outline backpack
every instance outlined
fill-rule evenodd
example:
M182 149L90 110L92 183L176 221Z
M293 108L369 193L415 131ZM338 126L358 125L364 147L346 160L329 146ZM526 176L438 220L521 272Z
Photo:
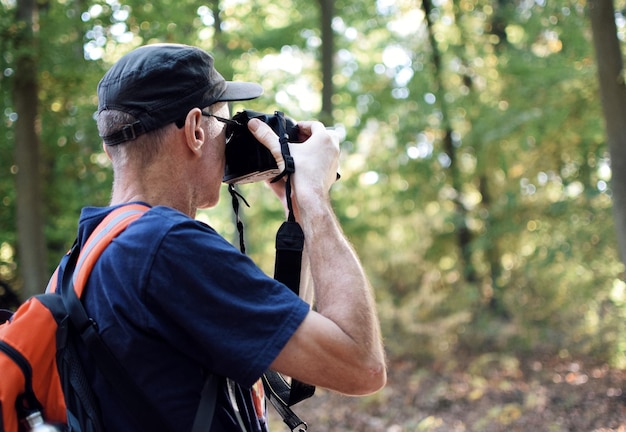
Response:
M115 209L103 220L89 237L82 250L75 244L64 257L51 278L46 293L31 297L6 321L7 312L0 315L0 335L0 432L28 431L45 422L57 426L57 430L72 432L99 432L104 430L97 400L88 382L77 351L87 349L94 361L129 409L130 415L135 415L142 424L154 425L153 430L163 430L166 423L160 411L151 405L99 336L96 323L88 317L79 299L92 268L102 252L118 234L150 208L144 205L130 204ZM212 378L207 380L193 427L209 430L215 403L216 384ZM63 284L61 295L56 290L58 282Z

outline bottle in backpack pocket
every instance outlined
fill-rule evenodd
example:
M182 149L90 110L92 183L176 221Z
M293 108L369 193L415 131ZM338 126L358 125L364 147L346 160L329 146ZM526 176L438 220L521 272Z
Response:
M45 423L40 411L35 411L26 417L25 421L27 425L27 430L30 432L61 432L60 429L50 424Z

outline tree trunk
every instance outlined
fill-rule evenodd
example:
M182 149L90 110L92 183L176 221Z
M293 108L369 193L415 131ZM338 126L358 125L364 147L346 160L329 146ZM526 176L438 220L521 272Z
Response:
M442 76L443 70L441 55L434 32L434 28L431 13L433 7L431 0L423 0L422 4L426 19L428 35L432 51L434 80L436 89L434 90L440 107L442 128L445 134L443 141L443 150L449 158L449 166L447 170L447 175L450 180L450 185L456 192L456 197L453 201L456 209L456 239L462 261L464 281L475 283L478 279L472 263L472 257L471 244L473 236L466 223L467 211L460 199L462 191L462 187L459 170L457 164L456 151L453 141L453 129L449 117L448 109L445 100L445 92L444 81Z
M214 51L220 55L224 55L227 51L223 37L221 15L220 0L215 0L208 2L214 18Z
M333 77L333 60L335 51L334 48L334 34L332 28L332 21L334 14L334 0L319 0L321 10L320 21L322 45L321 61L322 67L322 80L323 84L322 95L322 107L320 120L328 126L332 126L334 122L332 113L333 109L332 98L334 92Z
M626 263L626 128L624 128L624 119L626 119L626 89L624 77L622 54L617 36L614 8L611 0L589 0L589 13L597 62L600 93L612 166L613 208L619 248L622 262Z
M16 181L17 235L19 269L23 282L22 294L24 298L43 291L47 282L46 267L46 252L42 218L42 202L40 178L39 143L37 120L38 95L37 74L37 56L35 30L37 23L36 0L18 0L16 17L20 31L15 38L15 76L13 92L13 102L18 118L15 125L15 163L17 167Z

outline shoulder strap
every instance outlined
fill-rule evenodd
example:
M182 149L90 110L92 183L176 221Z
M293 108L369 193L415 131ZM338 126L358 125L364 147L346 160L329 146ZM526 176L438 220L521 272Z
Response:
M162 414L151 402L103 341L98 332L97 325L87 314L79 298L82 294L89 275L100 255L116 236L120 234L131 222L137 219L150 208L139 204L130 204L112 211L98 226L90 236L81 251L75 244L69 255L62 276L62 298L72 322L79 332L84 342L100 370L111 385L115 389L130 413L143 425L152 430L165 430L167 423ZM201 399L194 422L194 431L198 430L209 431L216 402L217 383L210 375L205 384Z
M115 237L125 229L130 223L138 218L150 208L141 204L128 204L114 210L104 218L88 238L83 249L76 252L80 253L79 264L76 268L85 268L79 278L79 271L74 277L74 284L79 287L77 292L79 297L81 296L86 280L99 256L112 240ZM56 268L49 282L45 292L55 292L57 288L58 277L59 271L66 267L69 256L77 248L77 240L71 249L63 258L60 265Z
M80 299L88 277L97 260L104 250L116 236L126 229L129 224L143 215L150 207L140 204L130 204L118 208L109 213L90 235L85 244L81 250L73 277L73 284L77 295Z
M200 401L192 428L192 432L210 432L213 418L217 401L218 379L211 373L205 382Z

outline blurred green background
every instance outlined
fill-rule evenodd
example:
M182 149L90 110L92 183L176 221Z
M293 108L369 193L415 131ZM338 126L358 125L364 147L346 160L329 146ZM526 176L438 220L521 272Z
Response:
M93 116L97 106L96 85L103 73L122 55L140 45L157 42L195 44L215 54L217 67L227 79L261 82L266 93L258 100L232 106L232 114L244 108L271 113L278 108L294 119L319 118L342 135L341 179L331 193L338 217L361 258L374 286L389 356L427 362L460 351L493 351L587 357L616 366L626 366L626 294L612 213L611 166L600 101L595 58L586 2L575 0L423 0L281 0L219 0L204 2L185 0L39 0L35 2L0 0L0 104L0 276L5 304L10 302L9 288L22 299L42 286L73 239L81 206L108 204L112 173L98 137ZM239 187L252 206L243 210L249 254L270 274L272 270L275 233L285 214L264 184ZM225 191L219 207L198 215L237 245L229 195ZM625 1L615 2L617 35L622 44L626 30ZM46 251L39 258L33 250Z

